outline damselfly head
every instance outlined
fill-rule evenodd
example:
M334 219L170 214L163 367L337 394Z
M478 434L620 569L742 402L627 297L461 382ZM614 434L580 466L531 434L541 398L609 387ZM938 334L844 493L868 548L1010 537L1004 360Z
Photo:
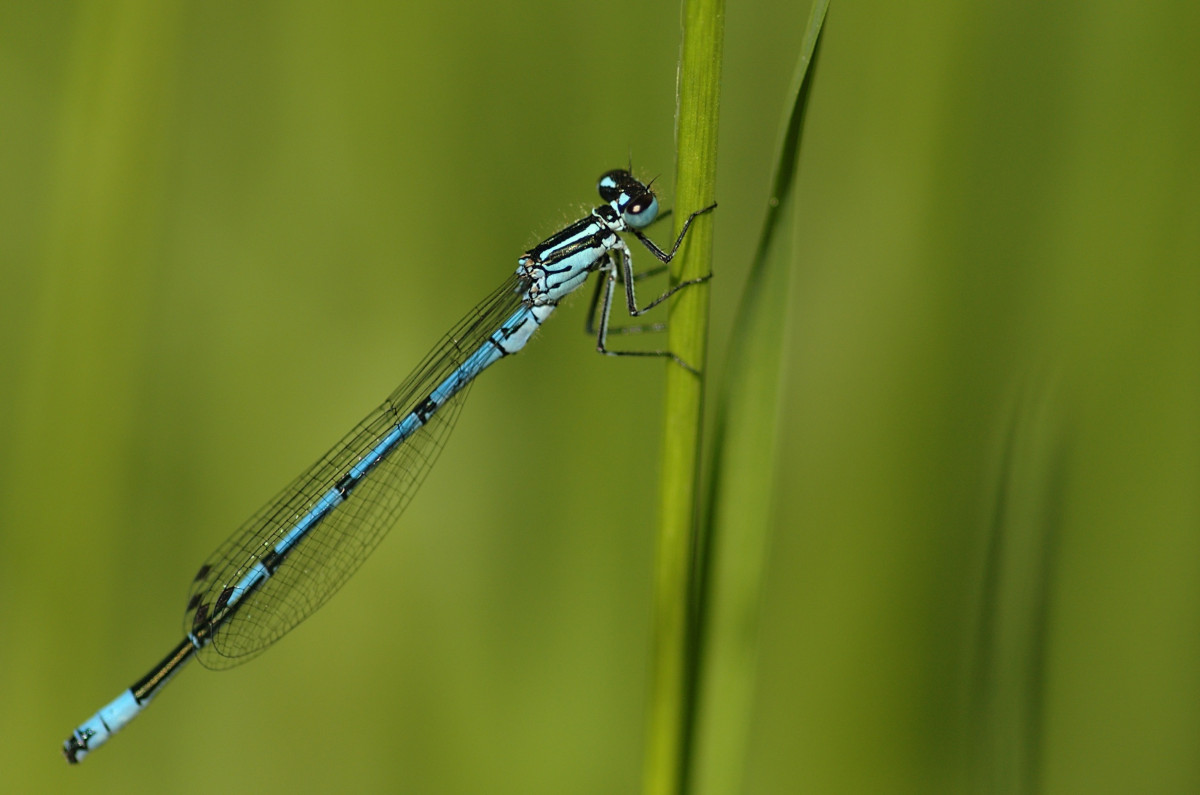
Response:
M612 206L615 211L620 215L627 226L637 229L647 226L654 221L658 213L658 203L653 191L634 177L629 171L619 169L606 172L599 180L598 189L601 198Z

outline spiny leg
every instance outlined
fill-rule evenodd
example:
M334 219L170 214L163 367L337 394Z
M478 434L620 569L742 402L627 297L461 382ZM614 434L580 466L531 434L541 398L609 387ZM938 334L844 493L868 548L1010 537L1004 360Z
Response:
M672 352L667 350L643 351L619 351L609 350L606 346L606 341L614 289L617 278L617 269L610 263L598 285L596 296L600 294L600 284L604 284L603 293L603 299L601 303L599 328L597 336L597 351L605 355L614 356L629 356L669 358L685 369L694 374L699 374L696 369Z
M597 279L589 304L589 308L585 320L585 333L590 336L596 333L596 312L599 305L601 292L607 280L607 275ZM657 333L665 330L667 325L663 322L656 323L620 326L608 326L607 333L624 334ZM633 274L633 280L638 281L661 274L667 269L667 265L663 264L640 273ZM624 269L615 269L618 281L625 283ZM607 272L603 263L599 269L602 274Z
M633 282L636 280L632 271L632 259L626 247L621 265L624 275L627 308L631 316L636 317L655 307L683 288L706 281L711 278L711 274L681 282L673 286L646 306L638 309ZM697 216L712 211L717 206L715 203L689 215L682 228L669 253L663 251L651 240L638 230L631 230L644 245L665 265L673 259L692 223Z
M631 253L625 243L621 242L614 248L621 261L619 266L613 261L611 251L601 264L600 271L604 273L603 288L599 282L593 295L588 315L588 329L594 328L595 309L602 288L604 293L601 305L599 330L597 336L597 350L605 355L624 356L662 357L671 359L689 372L698 374L697 370L674 353L666 350L648 351L610 351L606 346L613 293L616 281L622 281L625 288L627 308L631 316L636 317L650 310L683 288L704 282L711 278L712 273L676 284L646 306L638 309L633 282L650 275L661 272L661 268L652 269L641 274L633 274ZM644 245L666 266L674 257L695 218L716 208L715 203L689 215L669 253L662 250L638 230L630 229ZM648 330L661 330L665 328L664 322L647 326L636 326L611 329L620 333L635 333Z
M707 207L691 213L685 221L681 230L669 253L664 252L651 240L639 230L635 229L629 229L662 263L669 263L675 255L691 225L695 218L703 214L710 212L716 208L718 204L714 203Z

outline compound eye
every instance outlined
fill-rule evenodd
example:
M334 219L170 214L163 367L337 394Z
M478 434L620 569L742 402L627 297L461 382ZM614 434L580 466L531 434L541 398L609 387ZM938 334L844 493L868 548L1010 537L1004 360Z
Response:
M628 172L620 169L616 169L608 172L601 176L598 183L598 191L602 200L606 202L611 202L617 199L621 192L622 187L627 181L629 177Z
M645 192L635 197L624 209L623 216L626 224L632 228L639 229L647 226L655 220L659 210L657 199L653 193Z

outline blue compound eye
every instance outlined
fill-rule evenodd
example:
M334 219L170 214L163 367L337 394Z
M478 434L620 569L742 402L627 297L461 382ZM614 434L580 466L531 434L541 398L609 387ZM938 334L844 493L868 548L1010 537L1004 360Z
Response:
M659 210L657 199L653 193L647 192L638 196L627 205L622 213L625 223L632 228L639 229L647 226L655 220Z

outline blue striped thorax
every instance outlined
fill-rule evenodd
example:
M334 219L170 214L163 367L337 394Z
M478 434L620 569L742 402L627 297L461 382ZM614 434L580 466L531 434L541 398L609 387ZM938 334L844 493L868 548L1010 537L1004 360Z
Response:
M625 248L618 233L631 229L641 229L653 222L658 214L657 198L649 186L642 183L625 170L613 170L603 175L598 182L598 191L605 204L596 207L590 215L568 226L525 253L519 260L518 274L529 279L528 296L534 305L554 304L583 284L590 273L600 269L608 262L608 253L615 248Z

